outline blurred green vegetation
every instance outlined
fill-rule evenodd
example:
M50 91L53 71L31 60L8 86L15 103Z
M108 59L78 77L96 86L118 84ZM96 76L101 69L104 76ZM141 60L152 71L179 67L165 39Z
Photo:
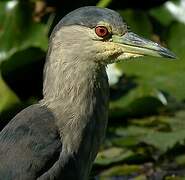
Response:
M107 7L115 9L122 15L133 31L145 37L153 40L167 47L177 54L178 60L174 61L163 59L148 57L138 58L134 60L129 60L116 65L123 73L118 83L110 87L111 93L109 124L106 140L99 153L96 159L91 177L102 180L117 179L131 179L138 180L153 179L160 180L185 179L185 63L185 24L168 9L165 0L149 1L137 1L95 0L87 1L83 0L73 3L70 1L47 1L38 0L22 1L14 0L10 1L0 0L0 129L19 111L23 108L37 101L42 98L42 71L48 44L48 37L55 24L68 12L78 7L85 5L96 5L102 7ZM170 2L180 6L178 0Z

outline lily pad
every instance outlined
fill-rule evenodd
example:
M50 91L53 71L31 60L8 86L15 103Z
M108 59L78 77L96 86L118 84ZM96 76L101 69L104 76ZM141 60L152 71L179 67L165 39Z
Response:
M136 175L136 173L140 173L142 169L142 166L136 165L119 165L121 166L116 166L108 169L102 172L99 177L100 180L104 180L111 179L111 177L118 177L119 180L119 177L123 177L122 178L127 176L130 175Z
M106 166L111 164L114 163L120 162L129 158L135 154L131 151L121 148L116 147L112 147L112 148L107 149L100 152L99 152L95 161L96 166L97 165L101 165L102 167L102 165Z
M185 131L183 130L174 132L154 132L147 135L143 138L143 142L144 142L153 146L158 149L163 153L164 153L168 150L172 148L177 144L181 144L184 145L185 143Z

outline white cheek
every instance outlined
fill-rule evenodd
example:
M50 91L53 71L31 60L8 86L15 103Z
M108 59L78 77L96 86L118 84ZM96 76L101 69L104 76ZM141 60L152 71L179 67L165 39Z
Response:
M98 34L95 33L95 29L91 29L91 31L88 30L87 32L88 38L89 36L91 40L100 41L103 39L104 38L102 38L96 35Z

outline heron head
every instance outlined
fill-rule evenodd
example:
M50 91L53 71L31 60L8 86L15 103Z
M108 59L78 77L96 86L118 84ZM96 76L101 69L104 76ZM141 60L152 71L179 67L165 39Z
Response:
M91 61L99 63L106 65L112 63L122 60L135 57L144 56L153 56L160 57L175 58L174 53L156 43L139 36L129 30L127 24L123 20L121 16L116 12L112 10L104 8L90 6L88 7L83 7L73 11L65 16L59 23L55 28L52 34L51 38L53 49L57 49L57 51L62 53L64 56L69 57L74 56L70 59L78 59L86 61Z

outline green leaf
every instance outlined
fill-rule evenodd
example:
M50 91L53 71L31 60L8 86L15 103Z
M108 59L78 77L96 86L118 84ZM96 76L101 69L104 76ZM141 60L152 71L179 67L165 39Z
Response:
M128 92L130 93L126 95L128 96L123 96L119 99L115 101L111 101L110 106L110 117L113 118L118 117L116 118L123 117L139 117L146 116L150 115L157 114L163 106L162 102L156 97L148 96L150 92L147 93L144 89L141 95L137 94L132 94L132 92ZM138 93L137 89L136 91L132 91L135 93L137 91ZM145 93L147 94L145 96L144 92ZM144 94L143 97L142 96L142 94ZM141 97L139 97L140 95Z
M167 119L167 121L170 126L172 131L177 132L180 130L181 130L185 129L185 110L181 110L177 112L176 112L174 116Z
M178 60L178 62L175 67L176 68L181 68L179 69L182 74L182 70L184 70L185 64L184 66L185 62L184 64L185 58L185 53L184 49L185 45L185 39L184 34L185 24L179 23L175 22L177 23L173 23L170 27L168 35L168 41L167 41L170 48L174 50L173 51L177 54L179 62Z
M104 180L111 179L111 177L122 177L127 175L131 175L136 173L140 173L142 170L142 166L136 165L121 165L119 166L115 166L104 171L100 174L99 178L100 180Z
M112 1L113 0L100 0L96 5L97 7L101 7L104 8L108 6Z
M135 32L136 33L140 34L142 36L148 37L148 39L151 35L152 31L152 27L148 17L145 12L141 11L125 10L123 11L119 11L119 12L122 16L123 18L131 28L131 30Z
M165 6L159 6L161 7L154 8L150 10L150 15L153 17L159 22L163 25L166 26L170 25L174 20L173 16L171 14L166 8Z
M133 125L129 125L128 127L124 127L116 128L114 130L115 137L111 139L112 144L118 147L126 147L130 148L132 147L136 147L141 143L143 138L145 135L154 131L154 129L147 128L145 127L141 127Z
M95 161L95 164L100 165L109 165L113 163L118 162L125 160L134 155L135 154L131 151L121 148L115 147L111 147L113 148L110 148L106 150L99 152Z
M47 34L48 30L47 26L40 23L37 23L32 20L32 16L31 12L32 12L31 4L27 1L15 1L11 0L13 1L1 2L0 3L0 56L0 62L9 58L15 53L22 50L26 49L30 47L36 47L41 49L46 52L47 46Z
M154 131L155 130L144 127L140 127L132 125L132 126L118 128L117 127L115 131L116 135L121 136L125 136L123 137L130 136L134 136L138 137L140 136L144 136L144 135Z
M7 85L3 80L1 74L0 77L0 116L1 114L1 113L8 109L12 108L13 106L18 104L19 102L20 104L20 101L16 95Z
M112 144L118 147L125 147L123 148L137 146L140 142L140 141L139 137L135 136L125 136L127 137L122 137L116 138L112 140Z
M2 72L2 74L6 76L8 74L12 72L16 69L24 68L29 66L30 64L34 62L38 62L39 59L45 58L45 54L41 49L37 48L29 48L16 52L5 61L3 62L2 63L0 67Z
M153 146L158 149L162 152L164 153L168 150L172 148L177 144L181 144L184 145L185 141L185 131L183 130L179 130L175 132L154 132L147 135L143 138L143 142L144 142Z
M175 158L175 162L179 165L184 166L185 164L185 155L183 154L184 155L180 155Z

